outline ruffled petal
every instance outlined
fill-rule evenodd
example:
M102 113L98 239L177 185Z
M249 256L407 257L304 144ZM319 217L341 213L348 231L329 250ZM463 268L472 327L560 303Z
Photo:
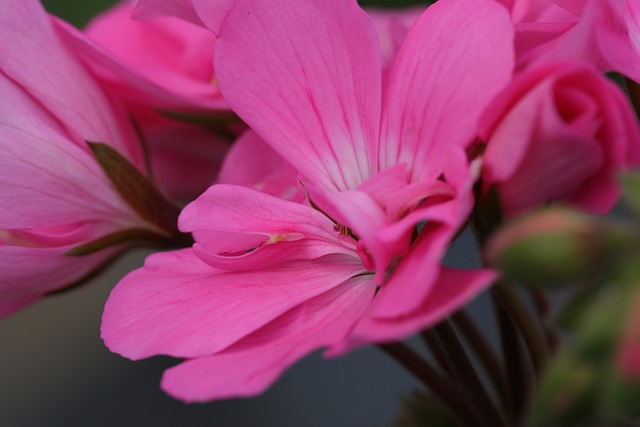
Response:
M262 327L279 316L363 272L360 262L352 257L331 256L311 261L292 262L277 268L239 272L225 272L211 268L194 255L190 249L157 254L147 258L144 267L129 274L114 288L105 306L101 330L104 341L111 350L131 359L138 359L160 354L182 357L198 357L220 351Z
M366 314L353 330L349 339L334 346L327 353L332 356L339 356L354 348L374 342L386 342L400 340L436 324L440 321L454 313L469 302L494 282L498 274L492 270L461 270L441 266L436 283L428 297L420 301L420 305L413 311L404 315L393 318L381 318L370 312Z
M176 398L189 402L199 402L222 398L255 396L265 390L292 364L313 350L339 342L349 332L353 325L362 315L374 295L375 287L369 277L356 277L329 291L308 301L284 314L228 350L216 355L190 360L166 371L162 381L162 388Z

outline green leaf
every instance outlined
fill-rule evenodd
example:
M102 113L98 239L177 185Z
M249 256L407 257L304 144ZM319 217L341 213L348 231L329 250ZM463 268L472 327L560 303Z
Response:
M136 228L131 228L112 233L75 247L66 252L64 256L86 256L107 248L125 244L130 247L139 245L150 246L167 246L172 242L167 237L146 229Z
M95 142L87 142L99 163L122 198L141 218L158 227L169 234L177 234L177 220L179 213L178 207L166 199L150 179L143 174L125 158L107 144Z

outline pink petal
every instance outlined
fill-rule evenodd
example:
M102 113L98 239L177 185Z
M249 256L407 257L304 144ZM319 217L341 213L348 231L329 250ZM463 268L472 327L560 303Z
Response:
M52 226L90 220L113 222L125 220L134 221L135 216L119 197L91 153L70 141L70 137L60 124L18 85L0 72L0 98L4 100L0 106L0 204L3 208L0 214L0 229L15 229L38 226Z
M212 187L198 199L183 210L180 219L180 229L192 231L197 242L194 246L194 253L206 263L219 269L238 271L264 268L288 261L301 259L310 260L329 254L342 253L354 255L353 247L342 245L338 239L339 234L330 220L320 212L308 206L286 201L247 188L220 184Z
M594 13L598 19L603 15L607 14L616 16L616 22L597 22L595 28L598 46L609 68L622 74L635 81L640 83L640 6L637 1L609 2L608 7L611 11L601 10Z
M228 110L227 106L220 96L218 91L213 84L189 81L185 85L185 79L172 74L164 74L155 79L151 79L128 65L72 26L62 21L55 19L54 23L59 36L80 55L95 72L115 87L120 95L130 102L136 102L167 110L185 110L200 111L204 109L217 110Z
M217 0L213 1L201 0L138 0L133 14L134 18L145 20L162 16L175 16L179 18L195 24L205 26L215 34L219 34L223 22L229 12L234 4L235 0Z
M348 333L352 326L362 315L372 298L375 288L368 277L356 277L331 290L312 299L284 314L226 351L219 354L187 361L165 372L162 382L163 389L175 397L188 402L199 402L223 398L255 396L265 390L292 364L315 349L338 342Z
M376 163L373 157L377 141L380 103L381 63L375 28L366 14L359 8L354 0L338 1L287 0L275 2L268 0L238 0L223 25L214 56L214 64L222 92L232 109L276 151L303 174L309 183L330 190L354 189L371 176Z
M151 168L154 172L154 177L159 185L173 198L179 200L191 201L213 184L231 143L202 127L169 120L154 124L148 123L145 127L145 138L150 151Z
M115 250L105 250L95 254L82 257L68 257L63 254L74 246L72 245L53 247L35 247L3 246L0 240L0 318L10 314L28 304L35 302L48 293L63 288L76 282L91 272L115 254Z
M135 19L144 20L148 20L165 16L174 16L197 25L203 25L202 21L195 10L191 0L137 0L132 14Z
M136 73L169 92L187 99L193 98L193 104L214 107L221 103L221 96L213 81L213 48L216 38L209 30L173 17L161 17L150 22L132 21L133 4L128 1L119 4L94 18L85 29L86 36L98 45L105 49L105 56L112 55L112 60L122 62L130 71L126 73L118 67L100 71L102 76L115 81L121 80L124 85L123 95L128 98L132 97L129 80L133 80L128 73ZM71 36L82 40L76 40L79 44L85 43L87 48L101 49L96 46L88 46L92 44L70 28L66 28L66 32L73 32ZM150 100L138 99L139 103L148 104ZM89 52L89 56L98 54ZM103 63L109 63L106 58Z
M220 184L211 187L195 201L184 208L179 219L179 226L182 231L195 233L196 240L200 241L198 232L206 233L217 231L228 233L252 235L261 235L268 240L271 235L292 234L329 241L336 241L337 232L333 232L333 223L325 216L318 211L308 206L284 200L240 186ZM231 252L244 249L224 247L216 248L215 241L205 245L213 252ZM281 237L278 241L287 240Z
M8 0L3 3L3 12L0 16L0 38L3 42L3 50L0 56L0 67L4 73L28 92L61 122L71 135L74 143L86 149L85 141L102 142L110 145L140 167L144 164L142 151L135 133L123 111L114 109L113 105L87 71L60 40L51 24L51 20L37 0Z
M437 280L433 287L433 291L424 299L420 301L420 305L414 311L395 318L381 318L372 313L372 311L368 312L356 326L348 340L332 347L328 353L332 356L339 356L352 349L373 342L389 342L403 339L417 332L432 326L454 313L469 302L495 281L497 274L491 270L462 270L445 267L441 267Z
M421 5L407 8L398 9L380 8L367 8L366 10L376 27L381 48L381 53L383 64L387 67L392 63L410 28L413 24L422 14L425 10L425 6Z
M235 142L226 156L218 179L218 183L246 186L282 199L301 202L305 199L305 195L300 184L297 171L264 142L255 132L248 130Z
M127 275L113 290L105 306L102 327L102 336L107 346L113 351L133 359L138 359L158 354L165 354L180 357L198 357L222 350L293 308L337 286L362 272L360 261L352 257L333 256L311 261L293 262L273 269L239 272L225 272L214 269L201 262L189 249L179 251L155 254L148 258L144 267Z
M428 8L410 31L391 68L384 98L380 161L382 169L404 162L408 163L412 181L439 177L447 147L471 144L475 135L478 118L489 102L510 79L513 62L513 29L505 9L494 1L476 0L442 0Z
M589 0L551 0L556 4L578 16L582 14Z

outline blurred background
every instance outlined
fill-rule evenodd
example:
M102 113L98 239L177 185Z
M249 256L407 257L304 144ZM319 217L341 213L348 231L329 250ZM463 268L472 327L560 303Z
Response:
M68 293L49 298L0 322L0 427L145 426L208 426L349 427L390 425L399 410L401 398L418 384L398 366L375 348L357 351L341 359L325 360L317 353L300 362L286 373L269 391L254 399L239 399L203 404L185 405L166 396L159 388L160 377L164 369L175 364L176 360L160 358L139 362L132 362L109 352L100 340L99 331L102 308L110 290L126 272L141 265L146 253L138 250L122 258L114 267L88 285ZM49 0L42 2L49 11L81 27L94 15L115 2L104 0ZM452 261L474 258L468 237L455 245ZM367 1L366 5L395 6L413 4L417 1L380 1Z

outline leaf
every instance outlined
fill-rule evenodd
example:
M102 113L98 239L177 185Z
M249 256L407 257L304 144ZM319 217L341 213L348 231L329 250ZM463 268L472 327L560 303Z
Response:
M168 201L149 178L144 175L124 157L107 144L95 142L87 142L99 163L122 198L141 218L158 227L163 231L173 234L179 233L177 229L177 219L180 211L172 202Z

